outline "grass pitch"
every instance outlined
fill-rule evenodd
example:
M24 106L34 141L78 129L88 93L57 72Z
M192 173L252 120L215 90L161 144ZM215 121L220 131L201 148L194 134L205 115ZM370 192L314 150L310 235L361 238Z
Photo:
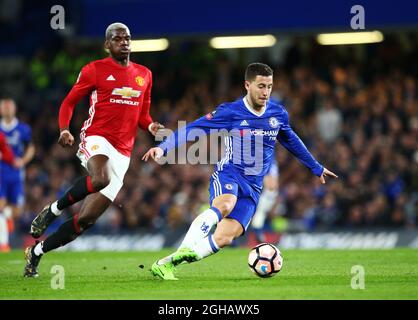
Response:
M166 250L155 252L51 252L42 258L40 266L40 277L35 279L26 278L22 276L24 264L23 251L15 251L5 254L0 254L0 299L129 299L152 300L194 300L227 299L239 300L330 299L418 299L418 250L408 249L380 250L281 250L284 259L282 271L273 278L261 279L252 274L247 265L247 249L228 248L202 261L178 267L177 276L180 281L162 281L152 276L149 271L151 264L172 251ZM355 289L351 287L352 280L358 273L352 273L352 268L355 264L364 267L365 289ZM63 266L65 273L64 289L52 289L51 284L54 280L55 273L50 273L55 265ZM142 269L138 265L145 265Z

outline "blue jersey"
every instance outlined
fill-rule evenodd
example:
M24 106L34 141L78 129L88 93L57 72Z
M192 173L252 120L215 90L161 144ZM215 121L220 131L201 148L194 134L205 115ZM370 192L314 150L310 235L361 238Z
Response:
M32 139L31 128L27 124L15 120L11 124L7 125L2 120L0 123L0 131L4 133L6 137L7 141L9 145L12 149L15 157L22 157L24 154L26 146L30 143ZM1 170L2 174L19 176L21 170L15 168L7 164L0 160Z
M226 134L224 139L225 155L216 165L216 172L227 171L231 174L240 176L254 188L261 192L264 177L268 172L275 157L275 144L277 140L314 174L320 176L323 171L323 166L317 162L297 135L291 128L287 111L283 106L270 100L267 104L263 113L257 114L249 105L245 97L232 102L222 104L213 112L200 118L175 132L158 146L163 149L165 154L189 140L191 136L195 138L198 130L203 131L208 134L218 130L225 130Z

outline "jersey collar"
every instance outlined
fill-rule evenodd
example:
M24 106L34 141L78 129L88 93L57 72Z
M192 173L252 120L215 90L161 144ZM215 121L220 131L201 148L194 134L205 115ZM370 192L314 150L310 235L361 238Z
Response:
M131 65L131 61L129 61L127 66L123 66L118 63L110 56L108 58L111 62L114 65L120 68L125 69L130 67Z
M18 121L17 118L13 118L11 122L9 123L5 123L7 122L3 119L1 120L0 125L4 131L10 132L11 131L18 125Z
M267 101L266 105L261 113L256 113L254 110L249 104L245 96L244 96L242 100L243 100L245 106L248 110L250 112L255 115L255 116L260 117L263 115L264 115L265 111L266 111L268 102Z

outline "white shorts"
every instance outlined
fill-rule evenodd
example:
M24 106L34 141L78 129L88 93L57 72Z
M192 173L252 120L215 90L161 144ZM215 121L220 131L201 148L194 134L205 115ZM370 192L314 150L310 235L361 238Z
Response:
M114 148L104 137L98 136L88 136L80 143L77 155L80 160L83 167L87 168L87 163L89 159L95 155L106 155L109 159L108 166L110 177L110 181L109 185L99 191L105 196L113 202L123 185L124 177L129 167L130 158L123 155Z

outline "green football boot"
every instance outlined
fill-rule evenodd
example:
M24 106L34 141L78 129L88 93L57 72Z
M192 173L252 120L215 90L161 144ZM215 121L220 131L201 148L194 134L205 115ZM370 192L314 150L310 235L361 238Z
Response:
M159 265L157 260L152 266L150 271L153 275L158 277L164 280L177 280L179 279L174 276L174 273L173 273L175 269L173 263L169 262Z
M193 250L186 248L182 248L172 254L172 262L174 266L176 266L184 262L190 263L193 262L200 260L197 254Z

